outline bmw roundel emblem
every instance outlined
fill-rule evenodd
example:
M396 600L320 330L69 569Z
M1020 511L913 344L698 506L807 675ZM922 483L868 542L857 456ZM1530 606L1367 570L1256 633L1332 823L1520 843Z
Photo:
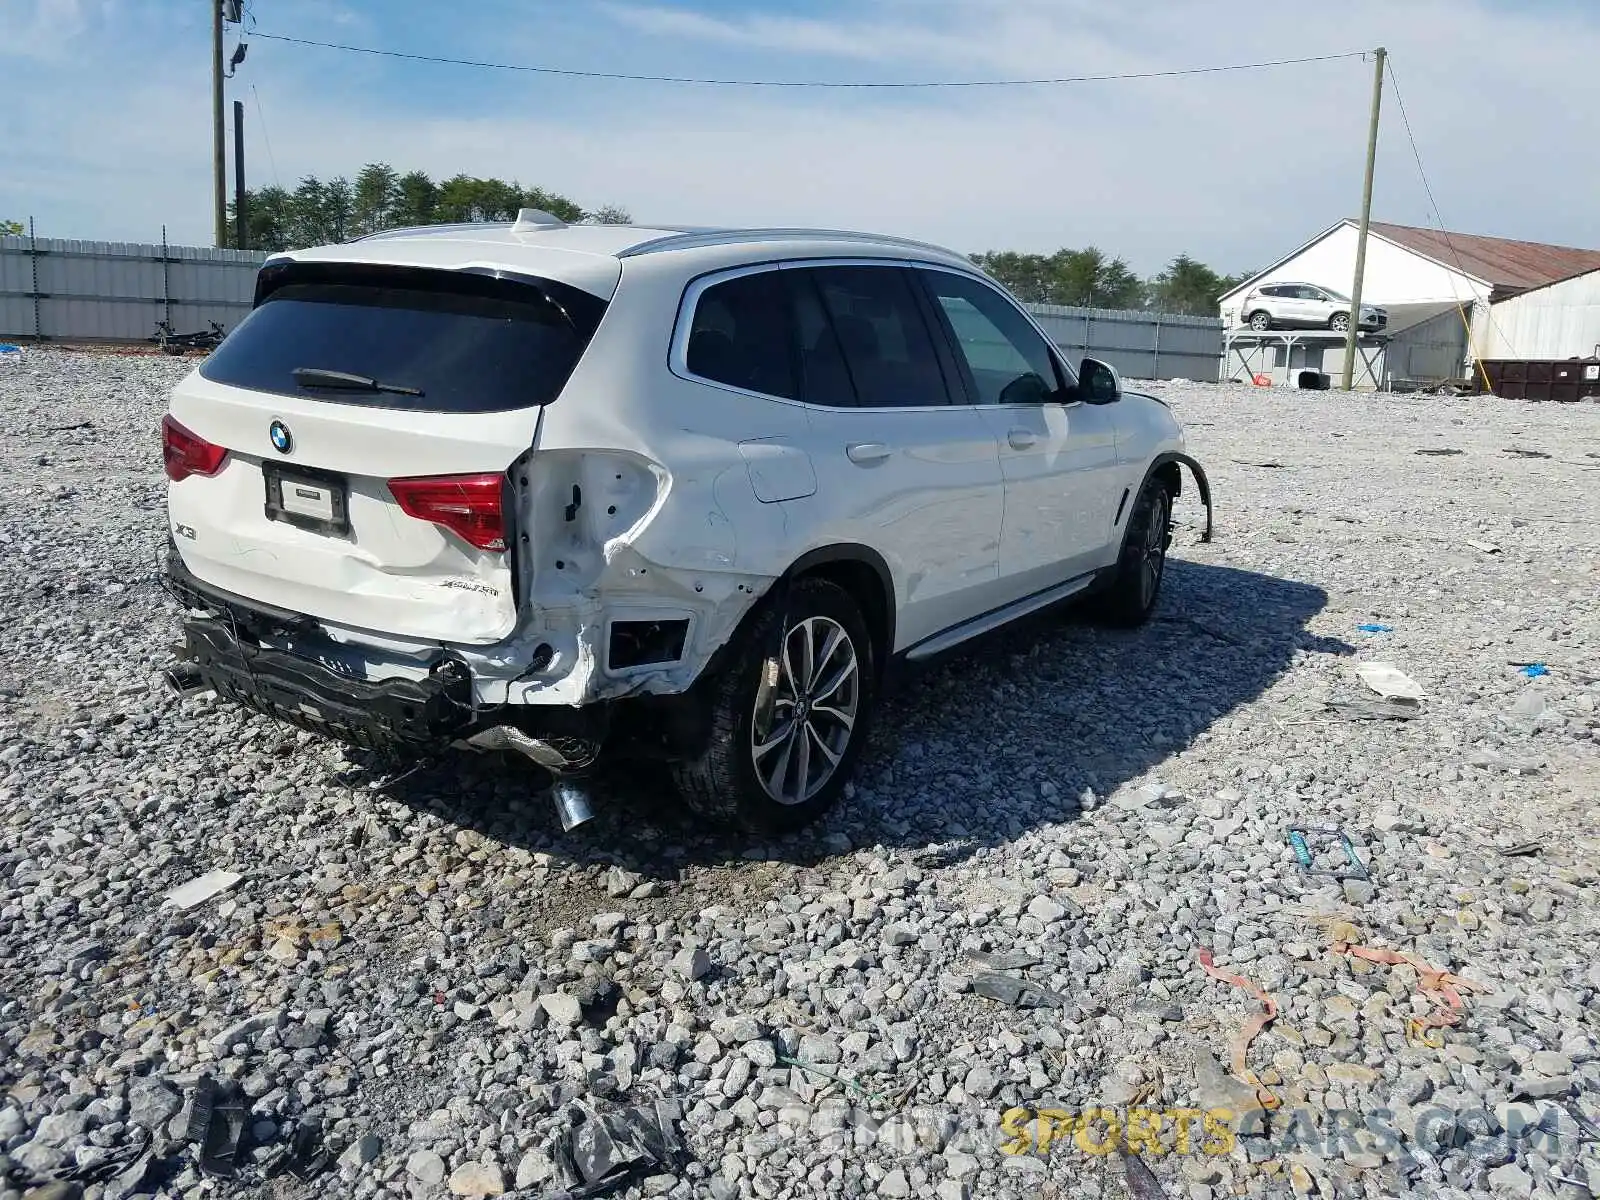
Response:
M292 448L293 444L292 434L286 424L279 420L273 420L269 427L269 437L274 448L284 454L288 454Z

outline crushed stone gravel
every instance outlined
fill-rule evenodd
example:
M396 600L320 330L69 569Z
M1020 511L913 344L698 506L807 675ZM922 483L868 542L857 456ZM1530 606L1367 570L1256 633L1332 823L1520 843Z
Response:
M1058 613L1027 622L928 669L887 703L849 801L818 828L772 843L707 832L673 805L664 779L606 774L596 822L564 836L537 779L513 761L453 757L389 783L382 762L160 683L177 616L155 581L166 536L157 422L188 360L29 349L0 378L0 1200L61 1179L91 1200L198 1194L189 1105L202 1075L236 1084L247 1110L237 1178L216 1181L214 1195L544 1195L557 1177L549 1151L581 1116L664 1098L681 1105L685 1160L644 1167L618 1196L1122 1197L1129 1186L1114 1148L1131 1142L1167 1196L1571 1197L1600 1193L1600 831L1600 408L1437 396L1360 396L1174 382L1143 385L1176 408L1218 497L1217 540L1199 544L1200 505L1186 492L1161 606L1147 628L1114 634ZM1368 719L1377 700L1356 673L1361 662L1389 662L1424 692L1406 720ZM1276 1018L1240 1047L1259 1001L1200 969L1203 950L1274 999ZM1248 1107L1264 1089L1278 1104L1226 1136L1179 1111ZM301 1182L282 1162L312 1130L329 1153L321 1173ZM240 879L190 903L162 903L173 890L217 871ZM1047 1148L1017 1108L1060 1110ZM1423 967L1345 953L1351 945L1390 949ZM1428 966L1463 981L1448 999ZM1109 1109L1084 1129L1070 1115Z

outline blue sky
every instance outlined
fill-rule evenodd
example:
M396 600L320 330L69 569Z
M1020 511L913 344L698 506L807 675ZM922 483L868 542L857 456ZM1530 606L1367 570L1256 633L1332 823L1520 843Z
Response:
M1148 273L1182 250L1229 271L1264 264L1357 207L1371 67L1355 59L1227 75L1044 88L925 92L739 91L544 77L369 58L255 39L228 96L245 99L250 180L292 185L301 175L351 173L370 158L441 174L498 175L559 190L588 205L621 204L641 220L838 225L930 238L963 250L1099 245ZM609 71L796 79L976 78L1142 71L1389 47L1445 223L1462 231L1600 247L1600 168L1588 154L1600 105L1600 6L1585 0L1352 0L1233 4L1212 0L858 0L848 3L627 0L249 0L258 30L422 53ZM210 240L209 28L202 0L0 0L0 110L7 114L0 173L0 217L37 218L41 234L121 240ZM1390 91L1380 149L1375 216L1398 223L1434 223Z

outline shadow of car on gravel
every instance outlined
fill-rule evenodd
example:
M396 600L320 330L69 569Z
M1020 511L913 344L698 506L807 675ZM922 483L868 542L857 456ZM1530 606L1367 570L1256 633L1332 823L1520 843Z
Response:
M855 847L876 846L951 862L1041 825L1075 819L1086 788L1102 798L1186 748L1219 719L1256 699L1288 670L1298 652L1353 653L1347 642L1310 635L1307 623L1326 605L1327 593L1309 584L1233 568L1170 559L1157 616L1133 632L1105 631L1067 612L1044 613L997 632L913 673L883 702L851 796L817 826L777 840L708 828L679 806L665 772L647 765L611 762L590 779L596 819L567 835L561 831L537 770L510 758L451 757L390 785L388 794L415 807L434 809L500 843L549 853L572 864L619 865L648 879L675 880L684 867L762 861L808 866Z

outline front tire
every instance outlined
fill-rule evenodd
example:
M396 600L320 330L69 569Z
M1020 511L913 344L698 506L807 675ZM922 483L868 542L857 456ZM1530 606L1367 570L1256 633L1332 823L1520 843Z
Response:
M1171 542L1171 494L1161 477L1152 475L1146 481L1130 515L1121 551L1110 581L1098 598L1094 614L1105 624L1122 628L1135 628L1147 622L1155 609L1164 572L1166 554Z
M1329 319L1329 327L1333 332L1340 333L1344 333L1348 332L1350 325L1350 318L1348 314L1344 313L1336 313Z
M673 764L674 782L688 807L718 823L763 833L786 832L814 822L837 802L861 752L877 696L872 642L858 605L841 587L820 578L802 578L759 612L745 630L726 668L709 683L709 736L699 756Z

